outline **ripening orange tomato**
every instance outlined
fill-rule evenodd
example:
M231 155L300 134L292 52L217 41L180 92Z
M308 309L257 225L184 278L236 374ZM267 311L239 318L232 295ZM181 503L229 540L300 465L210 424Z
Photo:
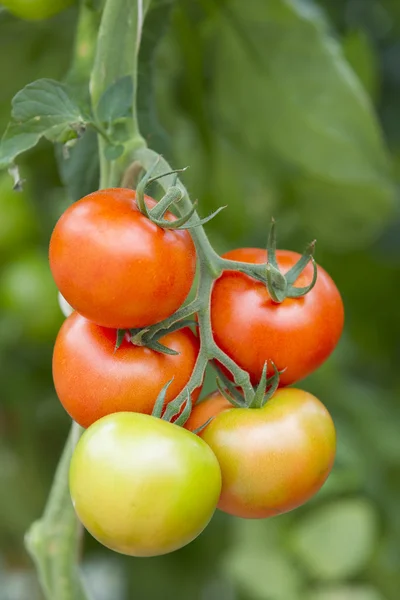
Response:
M222 411L232 409L233 405L217 390L209 395L203 400L194 406L189 417L184 426L187 430L194 431L203 426L210 419L214 417Z
M332 418L323 404L312 394L298 389L288 388L278 390L267 402L264 407L255 409L241 408L226 409L223 402L219 401L220 412L200 434L214 452L220 464L222 476L222 490L218 506L223 511L239 517L250 518L263 518L285 513L303 504L319 490L327 478L333 466L336 449L336 434ZM214 395L214 409L218 398Z

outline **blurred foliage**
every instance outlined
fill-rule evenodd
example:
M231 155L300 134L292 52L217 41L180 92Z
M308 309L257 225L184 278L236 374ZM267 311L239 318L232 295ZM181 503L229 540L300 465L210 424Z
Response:
M278 218L280 246L299 249L312 237L318 237L317 260L333 275L343 295L347 317L345 334L332 359L301 385L318 395L332 413L338 429L338 455L332 475L316 498L293 513L266 521L243 521L218 513L204 533L189 547L167 556L144 561L116 556L86 537L85 575L96 600L151 599L246 600L398 600L400 592L400 404L398 281L400 274L400 223L397 190L400 173L400 3L396 0L288 0L241 2L237 0L175 0L169 28L165 28L169 2L163 3L164 35L153 65L144 57L140 67L142 128L152 146L166 154L175 166L191 165L184 178L203 215L225 204L229 207L207 227L214 245L221 251L240 245L264 245L271 214ZM52 342L62 318L46 263L46 252L52 225L70 200L62 189L52 148L42 142L20 162L26 185L22 195L11 191L11 178L2 174L0 185L0 600L40 600L40 595L29 559L23 549L23 531L41 512L69 422L54 394L51 377ZM0 51L3 58L0 94L0 126L6 127L12 95L38 77L63 78L69 64L77 12L73 7L51 20L30 24L0 12ZM89 138L65 168L73 171L85 156L94 157L95 141ZM156 45L160 19L152 19L152 26L143 33L146 46ZM97 165L91 160L84 181L85 186L97 174ZM209 375L205 387L208 392L215 384ZM155 73L154 86L148 76L152 65Z

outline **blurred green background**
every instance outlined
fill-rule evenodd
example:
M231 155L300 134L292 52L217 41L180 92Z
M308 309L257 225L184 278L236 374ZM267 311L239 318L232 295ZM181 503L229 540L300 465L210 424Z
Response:
M339 346L326 365L300 385L314 392L327 406L336 420L339 449L333 473L321 492L303 508L268 521L244 521L218 513L206 531L189 547L165 557L143 560L117 556L86 537L84 567L94 600L385 600L400 599L400 349L399 284L400 272L400 213L396 186L400 177L400 4L398 0L248 0L175 0L170 25L156 53L154 98L143 82L141 101L142 128L153 148L163 152L175 166L191 165L184 179L204 216L222 204L229 207L206 228L219 251L242 245L265 245L270 216L277 218L280 247L300 249L311 239L317 237L317 260L331 273L342 293L346 309L346 328ZM23 534L31 522L41 514L69 423L54 393L51 375L52 345L62 318L47 263L47 244L56 219L71 199L61 186L52 145L42 143L19 162L26 189L20 194L11 191L12 180L5 172L0 179L0 600L37 600L41 598L32 565L23 548ZM22 86L40 77L63 78L68 68L77 16L75 6L50 20L32 24L0 11L0 126L3 131L9 118L11 98ZM143 37L147 46L156 45L157 35L148 26ZM148 61L142 60L140 77L149 84ZM214 387L212 376L207 377L206 392Z

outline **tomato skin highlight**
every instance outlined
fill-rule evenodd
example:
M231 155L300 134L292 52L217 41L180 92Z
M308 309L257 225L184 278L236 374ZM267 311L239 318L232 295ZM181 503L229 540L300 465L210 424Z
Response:
M185 230L163 230L139 212L135 191L122 188L112 188L92 193L70 206L60 218L55 227L51 238L49 256L52 273L58 288L68 303L78 312L90 320L105 327L126 329L146 327L167 318L181 306L189 293L195 276L196 264L195 248L189 232ZM145 200L149 209L157 203L146 195ZM168 211L164 218L171 221L177 219Z
M231 357L238 365L249 373L253 386L258 384L266 360L272 360L279 370L287 369L280 375L280 386L290 385L302 379L314 371L327 359L338 343L344 325L344 310L341 297L334 282L322 267L318 266L318 275L316 284L310 292L301 298L287 298L280 304L274 303L271 299L265 285L246 275L235 271L225 271L214 285L211 302L211 320L215 340L219 347ZM225 254L223 258L251 263L264 263L267 259L267 251L256 248L244 248L231 251ZM301 256L293 251L277 250L277 260L282 272L286 273ZM309 263L296 282L296 287L303 287L312 280L312 267ZM270 367L269 374L273 373Z
M233 408L233 406L227 399L223 397L219 391L215 391L209 395L200 402L194 406L190 415L184 426L187 429L192 432L201 427L211 418L215 416L224 410L228 410Z
M242 518L266 518L293 510L307 501L318 491L326 480L333 466L336 449L336 436L334 424L328 411L316 397L300 389L289 388L278 390L262 409L234 408L220 412L199 435L207 442L217 457L222 471L222 490L218 507L225 512Z
M159 353L145 347L135 346L125 338L119 349L115 351L116 331L104 328L92 323L75 312L64 321L56 340L53 356L53 379L57 394L65 409L74 420L85 428L107 414L123 411L131 411L151 414L156 399L163 386L173 378L166 394L166 404L174 399L188 382L193 370L199 350L199 340L188 327L166 335L159 341L180 353L173 356ZM200 388L191 394L194 403L198 397Z
M203 531L214 513L221 489L221 476L218 461L205 442L191 433L168 422L145 415L133 413L117 413L103 418L87 429L78 443L72 458L70 470L70 491L76 513L89 532L99 541L112 550L129 555L146 557L159 555L171 552L189 543Z

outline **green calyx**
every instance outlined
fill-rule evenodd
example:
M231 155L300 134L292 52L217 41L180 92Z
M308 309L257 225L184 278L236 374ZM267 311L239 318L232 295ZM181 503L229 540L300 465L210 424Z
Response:
M176 322L169 326L167 331L163 329L157 330L154 334L151 327L132 329L118 329L116 335L115 352L119 349L124 339L126 339L134 345L146 347L157 352L169 355L178 355L178 352L160 343L159 339L168 333L174 332L185 327L197 325L196 321L189 319L184 319Z
M217 370L219 375L217 378L217 385L220 392L234 407L253 409L262 408L278 389L280 374L284 371L279 371L273 361L270 362L274 372L269 378L267 375L268 360L264 365L260 381L253 394L247 402L240 391L233 382L229 380L214 362L214 366Z
M317 278L317 266L313 257L316 241L308 245L305 251L299 260L286 274L282 274L279 268L276 256L276 239L275 222L273 218L267 245L266 284L269 293L272 300L277 303L281 303L287 298L298 298L307 294L315 285ZM309 285L302 287L296 287L294 284L310 261L313 268L313 276Z
M221 207L208 216L202 219L197 218L193 221L192 217L196 214L197 202L193 203L191 208L186 213L172 221L165 219L164 216L167 210L174 205L182 200L183 196L183 190L177 183L177 174L186 170L186 168L171 171L152 177L159 163L160 158L159 156L150 169L144 175L139 182L136 189L136 199L138 207L141 213L159 227L164 229L181 230L190 229L201 226L207 223L226 207ZM157 204L153 208L149 210L145 202L145 190L148 185L161 178L169 176L175 174L176 176L173 185L168 188L165 194Z
M173 378L164 385L159 394L156 401L152 412L152 416L171 422L178 426L183 426L187 421L190 416L192 408L192 401L190 391L186 390L185 396L182 400L179 396L174 400L168 403L166 407L164 405L167 391L173 380Z

